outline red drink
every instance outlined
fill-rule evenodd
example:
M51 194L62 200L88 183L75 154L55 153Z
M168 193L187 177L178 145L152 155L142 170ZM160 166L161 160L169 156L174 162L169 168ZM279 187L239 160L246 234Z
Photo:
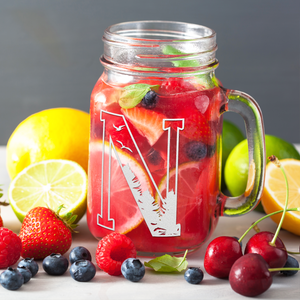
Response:
M92 92L91 103L91 130L89 176L89 200L94 202L88 206L87 216L90 229L93 235L100 238L111 232L113 223L109 219L114 220L114 230L127 234L133 241L139 252L148 253L177 253L198 248L209 236L216 224L218 216L217 196L219 192L219 179L220 175L219 156L221 125L220 108L225 105L225 98L219 86L207 88L199 83L178 78L150 81L156 91L151 90L156 104L143 103L144 99L134 107L126 109L121 107L119 102L122 94L126 92L124 87L108 85L101 77ZM116 157L115 149L123 166L127 164L135 174L135 179L139 184L139 193L149 192L148 209L154 201L154 209L160 217L175 218L174 228L168 235L168 224L163 228L163 222L153 225L153 229L158 235L153 237L147 223L155 222L150 215L146 221L140 210L133 194L128 186ZM111 188L109 209L103 202L108 196L108 173ZM177 201L177 211L172 207L168 210L168 199ZM111 149L111 165L109 173L109 149ZM121 191L116 194L113 189Z

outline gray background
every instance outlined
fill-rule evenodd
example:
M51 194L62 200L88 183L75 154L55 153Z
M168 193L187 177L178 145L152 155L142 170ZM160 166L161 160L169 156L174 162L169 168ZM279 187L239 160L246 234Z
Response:
M300 74L299 70L300 56L300 0L253 0L249 1L233 0L184 0L153 0L149 1L139 0L112 0L108 1L84 0L53 0L49 1L33 0L0 0L0 145L5 145L10 135L19 123L31 114L47 108L66 106L88 111L90 94L95 83L103 69L99 61L103 46L101 38L106 27L119 22L138 20L171 20L202 24L215 30L217 34L218 49L217 54L220 64L216 74L226 88L234 88L250 94L257 100L263 112L266 133L275 135L294 143L300 143L300 97L299 92ZM243 127L242 119L228 112L225 117L232 120Z

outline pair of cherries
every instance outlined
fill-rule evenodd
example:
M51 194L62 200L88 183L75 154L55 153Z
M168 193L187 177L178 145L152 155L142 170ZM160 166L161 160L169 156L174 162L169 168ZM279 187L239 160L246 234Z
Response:
M209 275L219 278L229 278L232 289L241 294L247 296L256 296L267 290L272 285L272 276L275 272L270 273L270 269L275 269L284 267L288 257L287 251L284 244L281 239L277 237L275 245L269 244L273 241L274 234L270 232L264 231L258 233L251 237L247 244L243 255L240 242L237 238L228 236L221 236L215 239L208 245L204 259L204 267Z
M234 237L222 236L215 239L208 245L204 259L204 267L209 275L219 278L229 278L230 285L234 291L242 295L251 297L259 295L266 291L272 285L272 276L282 270L285 266L288 259L288 253L284 244L278 236L283 220L287 211L300 211L300 208L287 208L288 204L289 192L288 182L286 174L278 159L274 155L268 159L281 169L285 179L286 185L286 198L284 210L278 211L265 216L254 223L243 235L240 239ZM257 233L250 238L245 248L244 256L242 252L241 241L248 232L264 219L277 213L282 213L281 219L277 228L275 234L265 231ZM294 275L299 269L299 265L294 268L284 268L285 272L290 269L290 275Z

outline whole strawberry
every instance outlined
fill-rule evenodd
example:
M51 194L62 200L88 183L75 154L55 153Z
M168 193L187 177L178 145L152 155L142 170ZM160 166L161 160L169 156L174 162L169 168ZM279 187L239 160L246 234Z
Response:
M8 229L1 226L0 231L0 269L6 268L11 266L15 264L18 260L20 258L20 254L22 249L22 244L20 239L15 233Z
M63 206L63 205L58 208L57 212L45 207L36 207L30 210L25 217L21 228L19 236L21 239L23 246L21 256L24 257L30 257L36 259L43 259L53 253L57 253L64 254L70 248L72 241L72 229L76 227L73 223L77 217L70 214L67 215L66 219L59 217L59 213Z

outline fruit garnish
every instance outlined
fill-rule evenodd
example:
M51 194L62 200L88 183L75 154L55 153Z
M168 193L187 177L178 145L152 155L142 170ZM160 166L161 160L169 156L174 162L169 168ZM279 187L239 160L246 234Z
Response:
M204 275L203 271L199 268L195 267L189 267L185 272L184 277L187 282L191 284L200 284L198 283L202 282Z
M115 276L121 275L121 266L124 261L128 258L136 258L136 250L134 245L132 241L126 236L117 232L113 232L100 240L97 247L96 254L96 260L97 264L102 270L110 275Z
M244 135L241 131L236 125L231 122L227 120L223 120L222 141L222 190L224 190L226 186L225 182L224 175L225 164L230 153L236 145L245 139Z
M16 175L26 167L37 162L50 159L66 159L74 161L81 165L87 173L88 159L89 147L88 149L90 123L89 114L83 111L71 108L53 108L38 112L28 117L19 124L11 135L7 143L6 158L7 170L12 180Z
M146 94L143 98L141 102L141 106L146 108L149 109L153 109L156 105L159 99L157 93L151 90L146 93Z
M269 267L267 263L261 255L253 253L247 254L239 258L233 265L230 272L229 277L229 281L231 286L234 291L244 296L250 297L254 297L259 295L268 290L272 283L272 277L269 271Z
M208 153L208 146L199 141L190 141L184 145L184 151L189 160L194 161L198 161L206 157Z
M285 246L282 240L277 236L275 244L271 244L275 236L276 235L272 233L267 231L261 231L250 238L246 245L244 254L251 253L256 253L261 255L265 260L271 268L279 268L284 266L286 262L287 258L287 251Z
M21 256L24 257L30 257L36 259L43 259L47 256L53 253L58 253L63 254L69 250L72 242L72 231L77 225L73 223L76 219L76 215L68 214L63 218L59 216L62 205L57 210L57 212L45 207L36 207L30 210L26 215L22 224L19 236L22 242L22 247L23 245Z
M78 247L73 248L70 253L69 256L69 260L71 264L79 260L87 260L91 261L91 255L89 251L89 250L84 247L80 246L76 246Z
M275 211L283 209L285 207L286 193L286 185L284 177L280 170L276 165L269 163L266 168L265 185L261 199L262 204L266 213L271 213ZM279 161L286 173L289 187L288 203L288 207L300 207L300 161L293 159L284 159ZM300 235L300 214L289 210L282 219L281 215L275 215L271 216L272 220L279 225L282 221L281 227L297 235Z
M159 89L159 92L160 94L168 96L174 94L178 94L187 92L192 91L196 91L196 88L188 81L181 78L168 78L167 80L163 81Z
M135 258L128 258L122 263L121 270L123 276L128 280L133 282L137 282L141 280L144 277L145 273L145 268L144 266L139 259Z
M287 260L288 256L287 251L284 244L278 236L282 224L285 217L288 205L289 199L289 185L285 170L282 166L280 161L273 155L268 158L277 168L279 168L283 175L285 183L284 207L280 222L277 227L275 234L268 232L259 232L250 238L246 246L245 250L245 254L250 253L258 253L263 257L270 267L275 268L280 268L284 266Z
M188 264L186 257L188 250L186 250L184 256L182 257L177 257L171 256L167 254L164 255L151 260L147 262L144 262L145 266L146 266L153 269L154 271L159 272L167 272L165 273L174 272L180 272L186 269Z
M11 266L15 264L18 260L20 258L22 247L21 239L15 233L8 229L1 226L0 231L0 269L3 269Z
M227 187L233 197L238 196L244 193L246 189L248 177L249 160L248 153L248 145L247 140L243 140L237 145L233 149L230 153L225 164L224 175L225 180ZM271 157L269 156L274 155L280 160L288 158L300 160L300 155L296 148L291 144L284 140L278 137L270 135L265 135L266 157ZM280 208L272 210L279 210ZM270 165L270 161L267 165ZM270 210L266 213L270 213Z
M62 275L67 271L69 264L69 263L68 259L63 256L59 253L53 253L48 256L44 258L42 265L45 272L50 275L54 275L57 276Z
M114 151L111 151L111 170L115 171L111 173L110 182L112 187L118 186L118 189L112 188L110 192L110 216L116 220L115 225L115 231L124 234L136 228L143 220L143 218L125 178L122 169L119 165L118 160ZM108 142L98 141L90 143L91 154L90 154L96 168L90 168L90 177L92 178L92 182L96 183L98 187L101 186L103 180L103 189L102 191L98 188L92 190L91 197L95 200L93 204L93 211L88 211L88 218L97 218L98 211L101 211L101 194L104 197L109 197L108 180L107 176L102 177L98 170L102 170L102 156L104 156L104 161L109 162L109 156L110 148ZM131 170L140 184L140 187L142 191L149 190L152 194L152 190L150 180L147 174L140 164L131 155L124 151L116 148L116 151L122 165L123 166L129 165ZM109 167L108 163L104 163L103 174L109 174ZM111 225L108 220L106 224L107 218L103 218L102 224L107 227ZM107 230L107 234L111 231Z
M158 89L159 85L138 84L134 84L126 86L125 86L119 100L119 104L122 108L127 109L133 108L134 107L139 104L148 92L152 89Z
M211 241L206 250L204 261L204 267L208 274L215 277L220 278L228 278L231 268L235 261L243 255L241 246L238 240L234 237L224 236L220 236Z
M93 279L96 273L96 268L94 264L89 260L81 259L82 260L78 260L73 263L70 268L70 273L73 279L80 282L87 282Z
M26 258L22 260L18 263L18 267L23 267L23 266L29 269L32 274L32 278L33 277L37 274L39 269L39 265L37 263L34 259L35 258Z
M8 267L5 271L1 273L0 278L0 282L3 287L9 290L17 290L23 285L24 281L24 279L22 275L17 269L13 269L12 267Z
M231 286L234 291L244 296L253 297L257 296L265 292L272 284L273 280L272 276L274 272L288 272L289 276L295 275L300 269L298 263L298 267L295 267L295 265L282 268L270 268L268 264L260 254L254 253L248 253L238 259L233 265L230 272L229 277L229 281Z
M248 234L250 230L256 227L258 223L269 217L273 215L282 213L283 209L264 216L252 224L239 239L236 237L226 236L222 236L218 237L211 241L206 250L204 261L204 266L207 272L211 275L218 278L228 278L230 270L233 264L238 258L242 256L241 250L241 246L243 238ZM287 209L287 211L291 211L300 212L300 207ZM272 239L275 234L269 233L269 234ZM222 265L222 268L219 267Z
M291 276L295 275L298 271L299 270L288 270L288 268L299 268L299 262L293 257L289 255L288 254L288 258L284 266L283 270L280 271L281 274L285 276Z
M184 224L186 232L190 233L192 238L199 233L198 226L202 226L202 219L207 217L203 204L195 195L199 192L199 186L203 185L210 189L211 182L206 173L201 171L208 165L203 164L199 164L199 162L187 162L178 166L177 197L177 223ZM166 202L165 204L164 200L167 194L167 189L175 191L176 183L176 170L175 168L170 171L169 178L169 183L167 176L164 176L158 187L161 195L163 199L160 199L158 192L154 198L164 212ZM199 218L199 210L203 210L203 214ZM185 235L188 242L188 234ZM186 242L182 239L182 243Z
M28 282L32 277L32 273L31 272L27 267L23 266L19 267L18 265L17 269L22 275L24 280L24 284Z
M8 197L12 208L19 220L22 222L25 216L30 209L39 206L47 207L55 211L59 205L65 204L60 214L63 217L70 213L77 215L76 223L78 222L84 214L86 210L87 180L87 175L85 171L80 165L75 162L67 160L58 160L48 160L36 163L29 166L22 171L11 181L8 192Z
M148 141L151 146L156 143L161 136L164 132L163 127L163 121L166 117L162 114L142 107L136 107L129 109L120 109L124 115L134 126L142 136L146 137Z

